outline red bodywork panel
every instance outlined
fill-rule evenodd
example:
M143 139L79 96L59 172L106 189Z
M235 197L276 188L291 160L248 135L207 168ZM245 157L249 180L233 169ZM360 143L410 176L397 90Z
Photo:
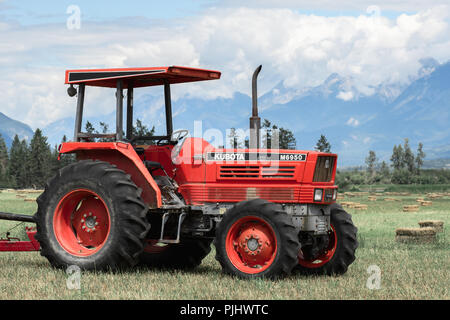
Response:
M96 159L109 162L130 174L133 180L143 191L143 200L155 209L162 206L160 189L144 165L143 160L155 161L161 163L168 175L178 183L180 192L188 205L201 205L206 203L235 202L258 198L278 203L318 203L327 204L335 201L330 200L314 201L314 189L321 188L328 192L338 188L334 185L337 155L311 151L287 150L270 150L260 149L258 153L272 155L276 159L238 159L231 161L222 161L215 157L223 158L236 156L249 157L256 154L257 150L247 149L217 149L201 138L186 138L181 146L140 146L145 148L144 155L138 156L130 144L117 142L99 143L70 142L62 144L60 153L76 152L78 160L87 159ZM316 166L319 156L333 158L331 173L327 181L314 182ZM163 170L153 171L153 175L164 175Z
M71 153L76 153L78 160L92 159L95 160L105 161L115 165L120 169L131 175L131 178L138 187L142 188L142 199L152 208L158 208L162 206L161 195L160 189L131 145L126 143L116 142L70 142L61 144L59 151L60 154Z
M117 87L117 80L122 79L124 83L124 88L128 88L128 83L132 81L134 88L162 85L165 83L174 84L178 83L202 81L207 80L219 80L222 74L218 71L177 66L171 66L169 67L131 68L99 69L67 70L65 77L65 84L78 84L83 83L89 86L93 86L115 88Z
M334 184L337 159L337 155L311 151L287 150L259 150L260 154L270 153L288 155L294 159L302 154L306 157L304 161L289 160L281 161L258 161L254 160L234 161L216 161L207 157L214 153L227 154L237 154L256 153L257 150L247 149L217 149L201 138L187 138L173 164L172 146L146 146L145 159L160 162L164 167L169 176L175 179L180 187L179 191L183 196L187 204L200 205L205 203L238 202L250 199L260 198L279 203L331 203L335 200L314 202L314 188L332 189L338 189ZM314 182L314 174L318 156L325 156L334 158L331 178L325 182ZM162 171L154 173L163 175Z

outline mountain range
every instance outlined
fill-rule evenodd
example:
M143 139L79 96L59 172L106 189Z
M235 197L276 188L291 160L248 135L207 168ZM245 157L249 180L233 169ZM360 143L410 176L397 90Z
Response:
M450 158L450 123L449 119L450 103L450 62L441 64L432 58L421 60L422 66L417 75L405 84L384 84L371 88L370 94L359 91L356 81L352 78L333 73L319 86L304 88L286 88L282 82L258 98L260 117L292 131L297 139L297 149L312 150L321 134L325 135L331 144L332 152L339 153L339 166L348 166L361 165L370 150L375 150L380 161L389 161L393 146L404 142L404 138L408 138L413 151L421 141L428 159ZM182 128L194 133L194 121L202 120L202 131L209 129L218 129L224 137L227 129L232 128L248 129L251 110L251 97L236 91L232 98L218 98L211 100L196 98L181 98L173 102L174 128ZM157 133L163 133L165 127L163 100L161 96L145 94L138 97L135 102L135 117L140 119L150 127L155 125ZM62 136L72 137L74 118L69 117L50 124L42 129L52 145L60 143ZM108 123L111 128L115 127L115 111L106 116L88 118L97 128L100 121ZM30 134L25 125L17 123L17 130L23 134ZM11 138L11 129L5 130L0 121L0 133Z
M30 140L34 133L32 129L27 125L19 121L11 119L5 115L0 111L0 133L9 149L11 145L15 135L17 134L20 139Z

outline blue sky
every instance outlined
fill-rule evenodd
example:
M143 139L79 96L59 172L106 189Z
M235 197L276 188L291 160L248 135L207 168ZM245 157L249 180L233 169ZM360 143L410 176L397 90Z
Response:
M123 17L144 17L150 19L170 19L184 17L194 15L203 10L209 5L215 1L211 0L181 0L147 1L143 0L137 1L116 1L98 0L94 1L82 0L73 1L73 0L44 1L22 0L18 1L6 0L3 5L5 9L4 13L9 17L18 21L23 25L64 22L66 18L66 10L69 5L78 5L82 10L83 18L92 21L114 20Z
M236 92L250 94L251 73L257 65L263 64L265 73L261 75L260 90L262 94L280 83L287 89L300 91L304 88L319 85L333 72L354 80L356 90L370 96L373 86L407 82L414 77L421 66L419 60L430 56L444 63L450 58L450 8L447 0L381 0L315 0L221 0L112 1L100 0L41 1L23 0L0 0L0 93L4 102L0 109L6 115L29 124L32 128L41 127L74 114L72 101L67 99L63 82L64 70L70 68L136 67L143 66L178 65L216 69L222 71L222 81L212 84L195 84L186 89L174 89L174 99L188 96L209 99L232 96ZM81 11L81 29L69 30L66 25L68 5L77 5ZM110 113L113 105L99 92L89 96L97 105L95 112ZM353 98L357 92L341 92L340 97Z
M163 20L181 18L197 15L210 8L226 8L240 6L256 6L253 1L242 1L238 2L214 0L179 0L153 1L138 0L130 1L90 0L69 0L47 1L25 0L16 1L10 0L0 1L0 6L3 10L2 15L23 25L54 23L64 22L66 18L66 8L70 5L78 5L82 10L83 18L90 21L102 21L119 19L125 17L143 17L149 19L159 19ZM282 1L261 1L259 8L270 8L287 7L300 13L327 16L357 16L369 6L363 3L362 6L348 5L333 7L326 6L318 7L312 4L301 1L287 1L285 6ZM385 2L377 7L383 8L382 13L385 17L394 18L403 13L415 13L420 6L408 6L404 0L404 7L393 7ZM371 1L375 6L378 1Z

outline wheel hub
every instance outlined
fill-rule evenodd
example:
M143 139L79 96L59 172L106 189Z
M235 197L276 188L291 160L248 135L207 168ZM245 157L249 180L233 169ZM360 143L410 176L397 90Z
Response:
M258 240L252 237L252 238L247 241L247 248L252 251L256 251L261 245L258 242Z
M91 255L99 250L105 243L109 233L110 225L110 218L108 208L102 199L92 191L84 189L77 189L67 194L60 202L55 210L54 223L55 234L62 247L72 255L83 256Z
M235 223L228 236L231 245L227 250L230 257L235 265L240 269L250 273L260 272L268 267L273 259L276 251L275 238L274 233L270 226L264 221L258 221L260 218L251 217L246 217Z
M84 219L80 220L83 225L85 231L90 232L95 231L97 224L98 226L97 217L92 215L92 213L88 213L90 214L84 214L83 217Z

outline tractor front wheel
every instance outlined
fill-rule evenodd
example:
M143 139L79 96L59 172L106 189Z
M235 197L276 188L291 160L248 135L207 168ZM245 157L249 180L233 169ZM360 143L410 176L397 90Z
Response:
M294 225L288 215L282 210L281 206L261 199L255 199L239 203L226 212L216 231L215 245L216 249L216 257L225 273L245 278L267 277L272 278L289 274L297 262L297 255L299 248L299 242Z
M299 250L298 259L298 265L294 270L304 274L315 274L338 275L343 274L347 271L348 267L355 259L355 251L358 246L357 237L357 229L353 223L350 215L339 205L335 203L331 205L331 229L328 234L327 247L322 251L320 255L314 258L309 258L307 252L310 248L306 246Z
M37 200L38 204L38 210L35 216L37 227L36 238L41 246L41 255L46 257L54 267L66 267L72 265L76 265L85 270L117 269L135 265L144 246L145 238L150 226L146 219L147 207L142 201L140 197L141 190L132 182L129 175L107 162L84 160L68 166L60 170L57 175L48 182L44 192Z

